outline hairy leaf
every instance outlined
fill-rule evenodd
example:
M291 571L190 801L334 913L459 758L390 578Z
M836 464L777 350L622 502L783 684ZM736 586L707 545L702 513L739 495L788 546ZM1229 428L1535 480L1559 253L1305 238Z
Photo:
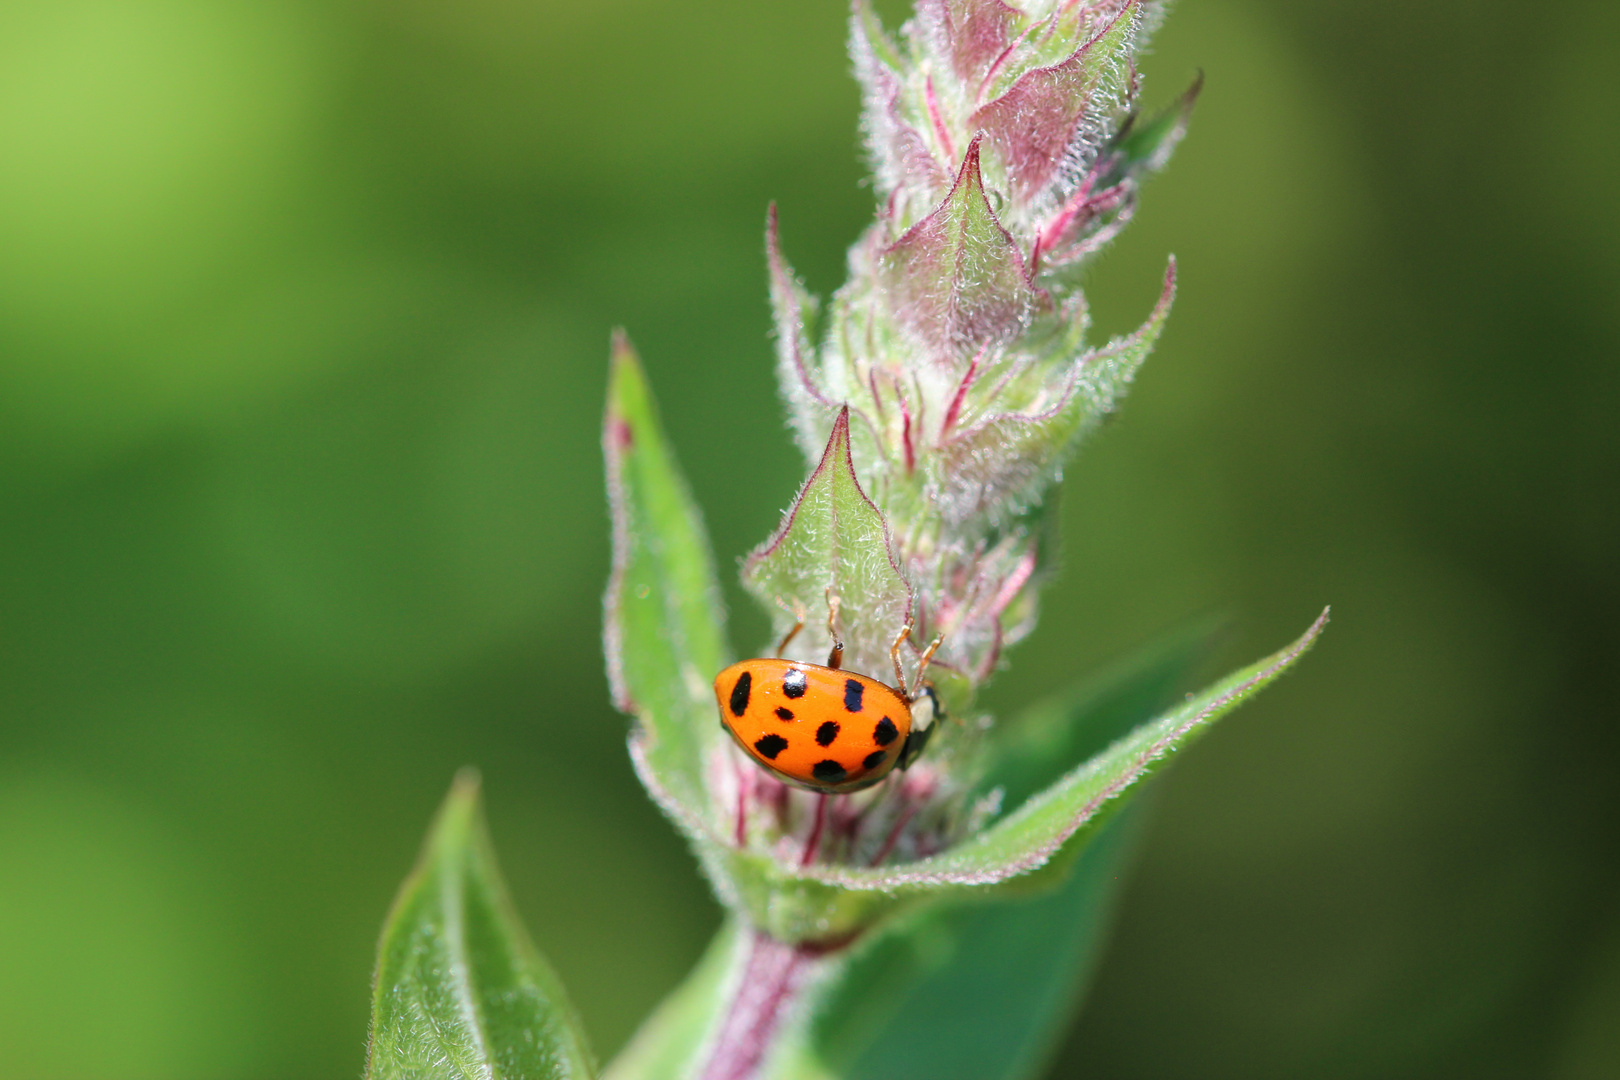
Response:
M801 447L812 460L820 445L820 435L835 407L813 375L815 360L812 326L817 310L817 301L804 287L787 263L781 248L776 204L772 202L768 212L767 235L767 257L778 361L777 370L779 390L787 409L791 426Z
M934 153L906 99L902 65L896 46L890 41L867 0L854 0L850 22L851 50L856 76L863 90L863 123L867 146L880 195L885 197L898 190L919 192L932 199L949 184L949 170Z
M743 954L738 946L748 931L733 918L724 923L697 965L678 988L663 1001L608 1066L601 1080L663 1080L693 1073L699 1054L722 1018L729 994L735 991Z
M928 899L1034 892L1054 885L1113 812L1123 807L1171 754L1186 747L1215 721L1289 668L1313 644L1328 619L1326 611L1301 638L1279 652L1216 683L1158 719L1143 724L1020 805L1000 821L936 855L915 861L874 868L839 865L790 866L761 853L711 845L711 874L733 885L735 902L756 925L784 941L835 942L891 914Z
M644 782L662 807L694 841L709 841L711 806L703 781L709 751L719 740L710 685L715 674L731 661L723 634L723 606L702 521L661 428L645 375L628 341L620 334L614 344L603 440L613 531L613 570L604 602L604 643L614 704L640 721L632 739L632 754Z
M1274 654L1219 681L1159 719L1143 725L1020 806L996 824L935 856L889 868L809 867L800 873L830 885L859 890L876 890L891 894L997 884L1041 867L1071 841L1083 842L1111 811L1120 808L1142 780L1156 772L1170 754L1185 748L1216 720L1283 673L1312 646L1328 619L1326 610L1300 639Z
M508 900L480 812L477 776L466 772L457 779L430 832L419 863L405 883L384 928L379 950L366 1078L374 1080L582 1080L595 1074L586 1042L556 976L533 949Z
M801 612L807 625L795 642L795 654L821 662L828 644L825 628L828 594L853 601L840 607L836 626L845 646L845 662L855 671L882 672L888 669L890 646L910 618L912 594L896 563L885 518L863 491L855 475L850 451L849 410L840 411L820 463L807 479L775 535L746 559L743 581L751 592L775 611L779 631L785 633Z
M1133 0L1118 13L1108 27L1061 62L1024 72L1003 94L975 111L969 124L984 132L1006 171L1014 197L1021 206L1036 203L1056 180L1077 175L1085 167L1087 150L1110 123L1123 77L1123 66L1139 16L1137 0Z
M883 298L898 322L923 342L935 360L952 368L982 348L1007 342L1023 331L1045 295L1029 284L1025 264L1016 244L999 222L987 198L980 166L980 140L976 138L969 148L952 190L934 211L899 238L879 257L878 276Z
M974 91L988 72L991 65L1007 49L1013 34L1025 20L1021 13L1000 0L920 0L916 5L918 22L934 54L949 58L949 68L968 90Z
M1054 478L1077 440L1113 409L1157 341L1174 299L1176 263L1172 258L1167 268L1161 296L1148 320L1138 330L1074 361L1066 381L1044 409L993 414L974 422L942 441L934 466L942 513L960 520L985 512L993 499L1002 515L1016 515L1031 507Z

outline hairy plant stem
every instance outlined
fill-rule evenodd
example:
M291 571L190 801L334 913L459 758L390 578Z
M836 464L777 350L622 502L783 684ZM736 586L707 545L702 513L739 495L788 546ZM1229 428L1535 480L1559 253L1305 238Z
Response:
M723 1009L724 1020L700 1076L701 1080L749 1080L756 1074L816 960L827 951L823 948L787 944L763 932L748 929L747 954L730 1000Z

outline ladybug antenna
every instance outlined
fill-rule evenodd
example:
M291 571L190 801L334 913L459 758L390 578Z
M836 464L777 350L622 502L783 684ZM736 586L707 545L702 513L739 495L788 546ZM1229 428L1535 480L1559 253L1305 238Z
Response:
M828 609L827 631L831 644L829 656L826 666L835 669L841 668L842 657L844 646L836 631L835 623L841 604L840 598L835 594L829 585L825 593Z
M788 630L778 644L775 651L777 656L781 657L789 643L798 635L803 628L805 621L805 612L801 605L790 607L779 595L773 598L777 605L794 617L796 621L792 628Z

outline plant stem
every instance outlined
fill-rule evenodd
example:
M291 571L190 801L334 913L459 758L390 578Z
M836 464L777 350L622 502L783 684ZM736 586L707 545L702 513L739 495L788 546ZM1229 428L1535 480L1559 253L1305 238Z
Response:
M778 1027L802 983L806 970L819 953L809 948L783 943L760 931L750 929L749 953L716 1041L701 1074L701 1080L749 1080L756 1075L768 1049L773 1045Z

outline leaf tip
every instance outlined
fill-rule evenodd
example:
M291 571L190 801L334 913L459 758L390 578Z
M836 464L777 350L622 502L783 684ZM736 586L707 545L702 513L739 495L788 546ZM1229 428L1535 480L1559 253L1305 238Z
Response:
M1193 82L1183 94L1180 105L1184 116L1190 114L1204 87L1205 81L1205 71L1201 68L1197 68Z
M449 799L456 803L476 804L481 799L481 772L477 767L468 765L458 769L453 778Z
M609 401L616 400L623 388L631 381L640 382L645 378L639 357L624 328L616 326L611 332L609 362L610 370Z
M646 376L638 355L623 328L615 328L611 336L607 403L603 434L604 444L610 456L630 449L635 443L634 429L629 417L637 411L636 406L647 398Z
M431 828L427 851L441 850L447 847L458 847L462 845L481 811L481 774L475 766L464 766L456 772L449 790Z
M1327 605L1313 623L1296 643L1297 652L1302 652L1311 647L1330 621L1331 613L1331 605Z

